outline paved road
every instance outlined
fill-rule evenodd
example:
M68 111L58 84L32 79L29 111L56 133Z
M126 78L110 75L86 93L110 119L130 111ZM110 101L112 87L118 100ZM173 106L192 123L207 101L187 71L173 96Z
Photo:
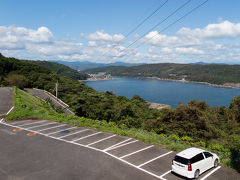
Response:
M60 180L69 179L109 179L107 180L115 179L145 179L149 180L154 179L182 180L183 178L171 173L171 161L177 152L172 152L152 145L146 144L131 138L119 136L113 134L80 127L75 127L68 124L64 124L46 120L25 120L23 121L16 121L10 123L0 124L0 179L11 179L15 180L19 179L23 180L34 179L56 179ZM240 180L240 174L222 167L212 169L201 175L199 179L218 180Z
M60 106L66 114L70 115L75 114L71 111L65 106L61 103L57 101L53 97L42 91L38 90L30 89L26 89L27 92L44 100L47 100L45 99L49 98L51 99L54 106Z
M0 88L0 115L5 114L8 112L13 105L13 93L12 88L7 88L7 87L5 88Z

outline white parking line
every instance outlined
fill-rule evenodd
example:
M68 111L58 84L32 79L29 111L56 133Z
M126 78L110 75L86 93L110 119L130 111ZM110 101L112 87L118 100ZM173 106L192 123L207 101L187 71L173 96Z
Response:
M107 151L112 148L119 145L132 139L133 138L128 138L130 139L127 139L118 143L107 148L102 151Z
M56 133L68 130L78 128L76 127L73 127L69 128L61 130L55 131L56 132L47 133L47 135L51 135Z
M136 151L128 154L121 157L120 158L122 159L126 157L130 156L137 153L148 149L154 146L155 145L152 145L147 147Z
M111 138L117 135L113 135L108 137L107 137L97 141L93 142L89 144L87 144L87 146L91 146L92 145L100 142Z
M59 139L69 136L79 133L89 130L90 129L86 129L79 131L69 134L59 137L58 136Z
M135 168L140 170L148 174L157 178L157 179L161 179L159 176L151 172L144 169L133 164L129 162L114 155L110 153L102 151L104 152L104 153L116 159L118 159L118 160L123 162L133 167L135 167Z
M30 129L34 128L48 125L52 124L56 124L56 122L52 123L50 123L38 125L29 127L26 129Z
M3 121L3 117L0 121L1 123Z
M44 129L38 130L38 132L40 132L46 130L53 129L59 127L66 126L66 124L62 125L60 125L52 127L51 127Z
M24 126L38 123L47 121L45 120L41 120L43 121L31 122L33 123L21 124L17 126Z
M73 140L73 142L75 142L89 137L102 133L103 132L96 132L98 133L94 133L80 138Z
M137 166L140 167L141 167L149 163L158 159L171 153L173 152L171 151L169 152L168 152L157 157L153 159L143 163Z
M163 180L167 180L164 178L162 178L171 172L171 170L170 170L166 172L160 176L159 177Z
M14 109L14 105L7 113L6 115L7 115Z
M32 121L30 120L21 120L16 122L10 123L8 124L15 125L20 123L21 124L22 123Z
M220 166L217 167L209 173L202 178L200 179L203 180L204 180L208 177L222 167Z
M137 142L139 140L134 140L136 141L133 141L119 145L120 146L116 146L107 150L108 151L119 148L120 147L130 144Z
M25 128L22 128L22 127L9 124L5 123L2 122L1 124L15 128L20 128L24 130L27 130L28 131L37 133L40 135L51 138L57 140L73 144L79 146L84 147L95 150L101 152L102 152L112 157L129 165L133 167L150 175L157 178L158 179L164 179L162 178L161 178L157 175L142 168L128 162L128 161L121 159L118 157L107 152L105 152L102 150L89 146L70 141L55 137L51 136L49 136L46 134L44 134L40 132L39 133L37 131L29 130ZM123 143L122 141L121 143Z

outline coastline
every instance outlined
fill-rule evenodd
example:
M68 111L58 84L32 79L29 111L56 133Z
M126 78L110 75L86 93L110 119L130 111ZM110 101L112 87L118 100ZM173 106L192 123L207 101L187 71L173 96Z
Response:
M96 79L94 78L89 78L86 80L77 80L80 82L95 81L103 81L110 80L114 80L114 78L106 78L102 79L100 78Z
M182 80L177 80L164 78L154 77L144 77L142 78L154 79L166 81L173 81L178 82L191 83L204 84L210 86L225 88L234 88L239 89L240 87L240 83L226 83L222 85L207 83L209 82L205 82L189 81L184 79Z
M154 77L134 77L137 78L142 78L153 79L165 81L171 81L178 82L189 83L204 84L210 86L218 87L223 88L229 88L240 89L240 83L226 83L222 85L217 84L213 84L206 82L189 81L184 79L180 80L164 78ZM89 78L86 80L79 80L79 82L96 81L115 80L114 79L111 75L111 78ZM129 76L120 76L123 77L131 77Z

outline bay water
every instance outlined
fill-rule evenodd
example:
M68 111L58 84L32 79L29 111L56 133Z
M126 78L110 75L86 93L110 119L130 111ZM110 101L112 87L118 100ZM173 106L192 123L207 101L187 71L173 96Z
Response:
M240 95L240 89L234 88L228 88L216 87L203 84L195 83L184 82L168 81L155 79L141 78L131 78L119 77L115 77L111 80L95 81L88 81L84 83L89 86L95 89L95 90L104 92L109 90L118 96L125 96L131 99L133 95L138 95L148 101L157 103L170 105L172 108L176 108L179 102L185 104L192 100L198 100L207 102L211 106L229 106L233 97Z

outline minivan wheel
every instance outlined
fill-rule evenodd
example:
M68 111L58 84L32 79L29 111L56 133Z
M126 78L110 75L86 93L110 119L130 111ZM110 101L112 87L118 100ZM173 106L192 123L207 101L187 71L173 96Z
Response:
M214 167L217 167L218 165L218 160L217 158L214 162Z
M200 171L198 170L196 170L194 174L194 179L197 179L199 176Z

